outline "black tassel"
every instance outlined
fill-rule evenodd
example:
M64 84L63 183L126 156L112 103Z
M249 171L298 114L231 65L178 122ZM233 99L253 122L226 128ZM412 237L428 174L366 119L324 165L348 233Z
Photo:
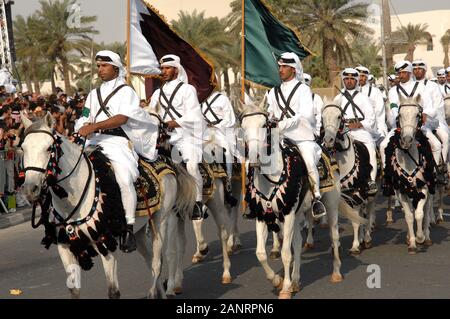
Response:
M69 242L70 241L65 229L62 226L59 230L58 235L58 243L63 244L68 244Z
M88 229L88 232L93 240L96 241L97 241L99 236L96 230L95 231L92 227L88 226L87 231Z
M109 233L104 235L105 239L104 243L108 249L109 251L114 252L116 250L117 246L117 242L113 236Z
M104 256L107 256L108 252L108 248L107 247L104 243L104 241L106 238L102 235L96 242L96 246L100 254Z
M93 266L92 258L89 256L87 252L81 252L77 259L81 268L86 271L90 270Z

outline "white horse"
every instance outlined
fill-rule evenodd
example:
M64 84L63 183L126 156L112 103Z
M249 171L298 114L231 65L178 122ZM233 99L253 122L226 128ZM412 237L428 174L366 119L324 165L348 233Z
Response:
M336 149L336 158L340 171L341 188L345 188L343 184L353 183L352 181L357 179L362 171L357 162L355 147L353 140L348 134L341 134L344 127L342 111L338 105L326 103L327 104L322 111L322 125L324 129L324 135L323 140L325 148ZM368 222L364 230L360 225L365 226L364 222L360 223L356 221L352 221L352 225L354 232L354 239L349 254L356 255L360 254L360 245L363 241L366 248L370 248L372 244L371 232L375 222L375 202L374 197L369 197L366 201L362 201L362 204L354 204L352 207L344 201L340 201L340 213L346 212L351 215L365 214L369 216Z
M99 221L99 213L102 212L103 193L97 194L97 183L91 162L78 145L70 141L65 137L58 134L53 130L53 119L49 113L44 117L33 123L22 113L21 117L26 129L26 133L22 148L24 153L23 160L25 174L24 191L29 200L33 202L39 200L47 185L47 169L51 156L49 149L58 144L62 152L55 162L61 171L57 185L65 190L67 194L67 198L59 198L51 188L52 204L55 212L50 211L49 222L55 221L56 212L63 218L60 223L62 228L76 235L81 231L85 234L87 242L100 254L107 281L108 293L109 298L119 298L120 294L117 273L117 260L114 252L106 250L104 254L100 253L92 234L89 229L100 232L95 221ZM153 298L160 296L164 298L181 291L183 275L182 262L182 255L185 241L183 237L185 213L192 210L195 199L195 192L194 181L181 167L177 167L178 178L172 175L165 175L162 179L163 192L161 209L153 215L151 237L146 234L146 227L135 227L138 250L143 256L153 275L152 283L147 296ZM74 265L79 265L78 260L67 244L57 243L58 251L66 272L70 276ZM163 245L167 245L167 254L169 273L167 291L164 291L160 276ZM68 288L72 298L80 298L80 287ZM147 225L148 217L140 221L144 221L143 226ZM182 218L176 218L176 211L180 214Z
M305 215L310 212L312 198L307 175L301 176L302 181L299 192L296 196L295 203L284 203L293 205L290 212L283 214L277 203L278 195L270 201L271 193L284 194L287 190L283 184L278 188L275 184L283 182L279 179L285 175L283 155L278 147L269 163L262 163L258 155L266 142L266 137L264 128L267 123L267 113L260 107L253 105L245 105L240 115L241 123L248 149L248 157L250 164L254 171L252 178L254 184L262 195L261 204L266 212L273 209L274 214L280 215L284 221L278 223L282 234L281 255L284 268L284 279L275 273L268 263L266 249L266 242L269 230L266 221L257 219L256 224L257 245L256 252L257 257L264 269L267 277L274 287L282 288L278 298L290 298L292 293L298 292L300 288L300 264L302 245L302 239L300 223L305 221ZM330 209L328 216L332 241L333 257L333 272L331 278L332 283L342 281L340 270L341 263L339 255L339 235L337 221L337 201L340 192L336 189L328 193L330 197L334 199L334 209ZM292 255L291 248L294 253L291 276L290 271ZM271 171L263 175L264 169L270 169ZM291 169L298 172L299 166ZM329 207L333 207L330 200Z
M399 110L399 126L400 131L399 136L395 135L386 149L386 161L385 176L391 176L391 180L394 186L395 193L403 209L408 229L407 241L409 254L415 254L417 251L416 243L428 246L432 244L429 227L430 223L430 215L429 213L432 203L429 191L428 184L433 178L432 168L426 166L433 161L430 147L423 149L425 150L419 153L419 147L425 147L427 140L421 131L419 122L421 115L419 102L420 96L415 98L401 99ZM416 233L414 230L414 218L417 224L417 228Z

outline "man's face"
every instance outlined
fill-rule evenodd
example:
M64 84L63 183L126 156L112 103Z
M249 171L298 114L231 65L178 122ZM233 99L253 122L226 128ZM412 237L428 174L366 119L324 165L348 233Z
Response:
M280 79L284 82L294 79L296 73L294 68L286 65L282 65L280 66L279 67L279 73Z
M446 80L446 77L444 76L436 78L438 79L438 83L441 85L445 84Z
M99 77L104 81L108 81L112 80L118 76L118 72L117 67L114 66L105 62L97 61L98 72L97 70L97 72Z
M368 78L367 77L365 74L360 74L359 81L361 86L364 86L366 83Z
M425 76L426 71L422 68L414 68L413 71L414 75L417 80L422 80Z
M450 83L450 72L448 73L446 73L446 79L447 83Z
M397 73L398 78L401 83L405 83L409 81L411 76L411 73L410 73L406 71L401 71Z
M168 66L162 66L161 69L161 76L164 82L168 82L173 80L177 78L178 74L178 69L174 67Z
M351 90L355 89L357 82L356 78L352 78L354 77L350 78L344 78L344 80L343 81L346 88L346 89Z

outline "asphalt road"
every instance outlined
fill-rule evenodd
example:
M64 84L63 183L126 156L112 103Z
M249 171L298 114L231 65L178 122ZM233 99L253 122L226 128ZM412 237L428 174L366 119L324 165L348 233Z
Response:
M426 249L421 249L417 255L408 255L405 243L406 237L406 224L399 208L394 214L395 224L388 226L384 225L385 202L381 202L377 207L377 228L373 237L374 248L364 251L357 257L350 256L347 251L351 247L352 236L350 224L342 221L341 244L343 248L341 255L343 282L336 284L329 283L332 267L328 230L317 228L315 233L316 247L302 255L301 272L301 290L294 298L308 299L327 298L450 298L450 246L449 239L450 219L446 216L445 222L432 228L431 235L434 245ZM186 255L184 261L184 293L175 297L192 299L201 298L215 299L220 298L237 298L268 299L277 298L277 293L266 279L263 269L259 265L255 255L255 222L239 219L243 249L231 257L233 282L228 285L221 285L222 264L219 245L213 220L208 218L205 227L205 236L209 243L210 252L203 264L191 265L191 257L195 250L193 230L190 224L186 226L188 237ZM51 298L57 299L69 297L66 285L66 276L55 246L46 251L40 244L44 229L33 230L28 222L15 226L0 230L0 298ZM142 258L138 253L126 254L120 253L118 261L120 287L122 298L145 298L150 282L150 276ZM94 267L91 271L82 273L82 298L106 298L106 284L100 259L96 258ZM366 282L369 275L368 266L374 264L380 266L381 288L368 288ZM283 267L280 259L270 262L279 273ZM9 294L11 289L20 289L22 293L18 296ZM449 212L450 199L446 198L446 212Z

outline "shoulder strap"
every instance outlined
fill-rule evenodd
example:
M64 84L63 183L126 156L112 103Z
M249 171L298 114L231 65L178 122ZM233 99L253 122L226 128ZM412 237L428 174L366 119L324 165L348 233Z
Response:
M413 97L418 87L419 83L420 82L416 82L414 87L411 93L409 95L406 91L399 83L397 86L397 92L399 96L401 91L405 97Z
M368 97L370 97L372 92L372 87L370 84L369 89Z
M354 91L353 95L350 95L348 91L345 91L343 94L344 96L347 100L348 101L345 106L342 113L345 114L346 111L349 105L352 105L352 110L355 117L356 119L357 117L359 121L363 121L365 119L365 115L361 110L356 104L354 101L354 99L357 95L359 93L356 89L355 92ZM360 119L358 116L357 112L359 112L362 117Z
M288 98L286 102L286 100L282 93L281 88L280 86L277 86L273 89L275 89L275 95L277 103L279 107L282 112L280 119L281 121L286 115L288 118L295 115L295 113L290 106L290 103L295 93L302 83L298 82L290 93ZM280 104L279 95L284 105L284 107Z
M202 104L202 105L206 105L206 109L205 110L203 113L205 120L209 123L214 125L219 123L222 121L213 110L212 107L213 104L221 95L219 92L209 103L207 99ZM215 120L216 121L212 122L208 119L206 115L209 111L214 118Z
M102 111L109 117L111 117L112 116L110 112L106 109L106 107L110 99L121 89L126 86L128 86L125 84L121 84L110 93L104 101L102 99L100 88L100 87L96 89L97 96L100 107L95 117L96 119Z
M165 119L168 114L173 121L176 118L172 115L172 111L179 118L183 117L182 116L173 106L173 101L177 93L181 87L184 83L180 82L176 87L172 93L170 99L167 98L164 92L163 88L164 86L160 88L160 93L159 100L160 104L164 109L165 112L163 116L163 120ZM161 100L161 98L163 98L167 104L168 105L164 105Z

